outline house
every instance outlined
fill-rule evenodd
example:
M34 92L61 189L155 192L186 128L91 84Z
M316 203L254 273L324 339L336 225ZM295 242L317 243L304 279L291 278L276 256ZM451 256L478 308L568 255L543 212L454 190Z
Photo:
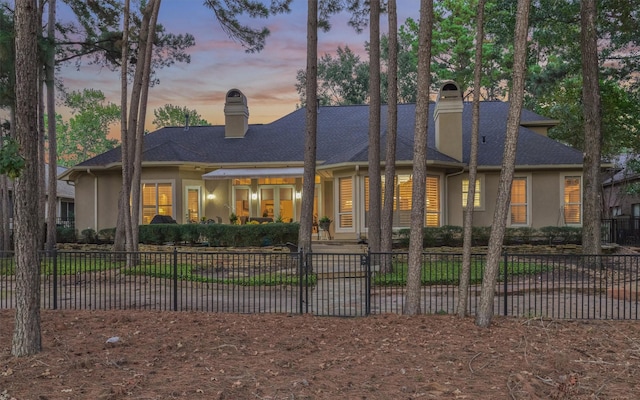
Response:
M603 231L608 242L615 242L622 245L640 245L640 191L640 175L637 171L637 160L634 154L621 154L613 159L613 167L606 171L603 176Z
M147 225L156 214L170 215L180 223L205 219L228 221L232 213L244 220L253 217L298 221L300 216L305 132L305 109L299 109L269 124L249 124L248 99L239 89L232 89L226 93L224 126L200 126L166 127L146 135L144 139L142 182L141 223ZM532 227L582 225L582 153L547 137L548 130L559 123L524 109L522 114L508 224L512 226ZM317 173L315 180L314 215L331 217L331 236L343 240L352 240L366 234L368 205L368 105L324 106L318 108ZM444 83L435 103L430 106L427 192L425 226L462 225L467 192L471 129L471 103L464 102L458 85L451 81ZM115 226L121 181L121 162L120 147L85 161L67 171L59 178L74 182L77 195L76 220L79 227L89 227L98 230ZM491 101L481 103L478 169L475 203L474 225L490 226L495 207L509 104L505 102ZM394 211L394 228L409 227L412 204L412 169L415 104L398 105L398 121L396 195ZM381 154L384 161L386 135L386 106L382 106Z
M71 184L71 182L58 180L56 187L57 192L56 205L56 220L58 225L66 227L74 227L75 211L75 187ZM10 226L12 230L13 218L13 182L9 181L10 222ZM57 176L62 176L66 173L67 169L63 167L58 166L56 170ZM45 164L45 176L48 177L49 164ZM45 204L45 219L47 218L48 212L47 204ZM46 177L45 180L45 190L48 190L48 180ZM47 191L44 196L47 197Z

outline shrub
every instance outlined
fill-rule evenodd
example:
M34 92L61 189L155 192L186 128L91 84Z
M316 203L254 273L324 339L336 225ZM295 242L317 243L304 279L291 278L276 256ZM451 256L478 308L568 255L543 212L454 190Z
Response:
M77 233L75 229L71 227L57 226L56 229L56 243L73 243L77 241Z
M95 244L97 241L97 235L95 230L91 228L88 228L81 231L81 237L83 242L89 244Z
M115 238L115 228L104 228L106 229L101 229L98 233L98 240L101 241L109 243L113 243L113 242Z

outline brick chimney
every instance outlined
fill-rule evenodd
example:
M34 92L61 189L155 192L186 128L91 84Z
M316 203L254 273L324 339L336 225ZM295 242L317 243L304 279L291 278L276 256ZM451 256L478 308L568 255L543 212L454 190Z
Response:
M435 141L436 147L440 152L462 162L462 115L463 107L462 94L458 84L453 81L445 81L441 87L437 99L434 111L435 135Z
M248 130L248 120L249 114L246 96L239 89L232 89L227 92L224 110L225 118L225 138L243 138Z

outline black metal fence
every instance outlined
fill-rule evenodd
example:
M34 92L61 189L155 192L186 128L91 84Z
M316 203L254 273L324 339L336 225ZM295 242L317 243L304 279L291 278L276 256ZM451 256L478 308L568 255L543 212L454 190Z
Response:
M182 310L240 313L306 313L335 316L361 316L386 313L402 313L405 299L408 259L407 253L379 254L361 254L293 253L282 251L252 253L210 252L150 252L128 253L59 251L41 255L41 306L50 309L105 309ZM639 257L632 255L613 255L591 256L575 255L503 254L495 291L494 313L507 316L579 319L639 319L638 304L640 297ZM422 263L421 309L423 313L455 313L459 298L458 284L462 261L462 255L424 253ZM14 308L16 300L15 266L12 254L0 255L0 308ZM467 310L473 316L479 303L482 275L486 260L485 255L476 254L472 258Z
M602 220L602 240L606 243L615 243L621 245L640 246L640 218L638 217L621 216L616 218Z

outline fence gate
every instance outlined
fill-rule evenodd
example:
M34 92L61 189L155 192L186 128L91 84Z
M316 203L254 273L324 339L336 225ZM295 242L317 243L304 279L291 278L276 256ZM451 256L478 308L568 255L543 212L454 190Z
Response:
M303 273L304 290L301 290L301 312L327 316L364 316L370 314L370 278L368 257L366 254L308 253L304 256L306 261ZM312 276L315 282L309 282ZM306 273L304 271L311 272L314 274Z

